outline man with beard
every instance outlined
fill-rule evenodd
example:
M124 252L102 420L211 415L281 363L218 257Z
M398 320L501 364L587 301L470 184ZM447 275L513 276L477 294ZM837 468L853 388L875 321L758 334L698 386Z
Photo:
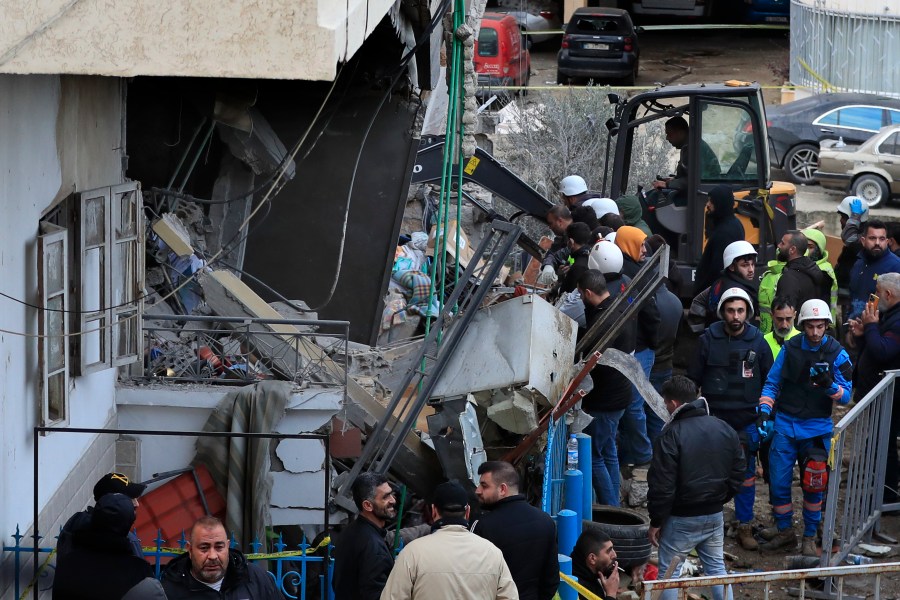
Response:
M801 332L794 327L794 322L796 315L796 311L791 301L778 297L772 302L772 316L773 330L763 336L771 350L773 358L777 357L781 350L785 342Z
M584 588L603 600L615 600L619 590L619 570L617 560L617 555L610 538L606 533L594 528L585 528L576 543L572 552L572 574ZM585 598L579 594L579 598Z
M865 308L870 295L875 293L877 277L882 274L900 272L900 259L888 250L887 239L887 229L885 223L879 220L871 219L862 224L860 238L862 249L851 271L849 288L851 308L848 318L853 319L859 318Z
M525 496L519 492L520 478L512 464L502 461L489 461L479 465L478 472L480 478L476 493L482 508L488 512L473 524L472 531L497 546L501 551L515 583L521 600L552 600L559 585L559 569L556 525L548 514L528 503Z
M717 312L721 320L710 325L700 338L697 356L688 371L688 376L700 386L708 404L710 414L728 423L738 435L747 458L742 487L734 498L735 514L738 521L738 541L744 549L755 550L759 547L752 533L753 508L755 497L756 466L755 455L759 448L760 437L756 427L756 408L763 384L773 363L771 351L758 328L748 323L753 315L751 299L743 288L732 288L725 291L718 304Z
M538 285L551 286L558 280L556 269L563 265L568 257L566 230L574 221L568 207L561 205L555 205L547 213L546 220L549 227L555 235L552 245L547 251L542 261L542 268L537 280Z
M694 294L699 294L713 283L725 267L723 260L724 249L733 242L745 239L745 232L742 224L734 214L734 197L731 188L725 185L718 185L710 190L706 208L706 235L707 241L696 270Z
M806 256L808 242L806 236L801 231L791 231L784 234L781 241L778 245L778 260L786 263L784 268L775 288L775 295L792 302L799 307L809 299L819 299L828 303L833 280L819 268L813 260Z
M814 467L824 469L827 463L833 429L832 414L833 404L848 404L852 394L851 374L852 365L846 352L838 342L825 333L831 321L830 309L825 301L814 299L806 302L801 308L798 319L801 333L786 342L770 370L759 400L757 427L763 440L772 436L769 464L770 472L770 498L775 524L759 533L767 542L759 546L767 551L796 546L797 537L793 527L792 482L794 465L799 463L803 494L803 533L802 554L816 557L816 533L820 522L824 490L821 477L814 477Z
M232 600L242 600L248 598L255 600L283 600L283 596L278 590L272 577L259 566L248 561L239 550L230 548L230 541L220 520L211 516L204 516L195 522L191 530L186 553L171 561L163 574L162 583L168 600L179 600L193 598L208 598Z
M876 284L876 293L879 299L877 308L869 302L859 318L850 321L851 331L855 338L855 342L860 351L857 369L857 379L854 394L857 401L865 397L883 377L886 370L900 369L900 273L886 273L878 277ZM889 433L886 442L889 446L885 475L883 498L886 504L900 501L897 491L900 477L896 442L900 428L900 386L895 386Z
M755 274L757 252L750 243L744 240L739 240L728 245L723 252L723 263L725 267L720 278L710 286L707 301L707 325L712 324L718 317L717 313L720 299L726 290L737 287L743 289L751 299L754 317L758 320L758 308L756 304L756 300L758 293L758 286Z
M618 450L616 443L616 435L619 423L623 415L632 402L632 387L628 378L614 368L598 364L590 373L594 388L582 400L582 409L594 419L583 431L592 437L592 484L599 503L618 507L620 503L620 474ZM610 295L604 275L599 270L589 269L579 278L578 287L585 307L586 329L590 329L612 305L614 298ZM632 353L635 349L637 330L636 322L632 317L621 328L611 347L626 353Z
M396 515L396 501L392 487L384 475L373 473L363 473L358 476L351 488L353 498L359 512L356 518L344 531L336 541L334 558L335 562L332 584L335 600L374 600L380 597L394 563L394 557L385 540L385 522Z
M715 153L707 143L701 139L699 149L699 157L695 156L690 150L688 143L690 130L687 122L682 116L676 116L667 120L665 124L665 135L668 142L674 147L680 151L679 160L674 177L655 180L651 185L658 190L674 190L673 202L681 207L686 201L688 166L688 160L700 160L701 168L701 179L716 178L721 177L721 168Z

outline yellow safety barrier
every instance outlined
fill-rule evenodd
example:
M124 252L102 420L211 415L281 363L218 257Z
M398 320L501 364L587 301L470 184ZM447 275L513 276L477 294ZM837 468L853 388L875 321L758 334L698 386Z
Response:
M580 595L589 600L603 600L603 599L587 589L571 577L561 572L560 573L561 579L568 585L577 591Z
M328 545L331 541L330 536L326 536L314 547L307 548L306 551L299 550L295 551L287 551L272 553L260 553L246 554L245 557L251 560L260 560L269 559L286 558L311 554ZM155 554L157 551L176 554L182 554L188 551L180 548L164 547L157 548L155 547L143 547L144 552Z

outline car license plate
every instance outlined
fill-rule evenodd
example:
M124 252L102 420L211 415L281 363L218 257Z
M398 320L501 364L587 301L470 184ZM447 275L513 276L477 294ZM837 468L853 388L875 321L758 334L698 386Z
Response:
M774 23L788 23L788 17L784 16L785 17L777 16L770 16L765 18L766 23L767 22Z
M609 50L609 44L596 43L584 43L584 49L593 50Z

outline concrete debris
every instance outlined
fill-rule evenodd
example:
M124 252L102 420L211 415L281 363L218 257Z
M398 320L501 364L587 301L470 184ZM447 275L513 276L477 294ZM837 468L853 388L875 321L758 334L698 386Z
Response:
M635 478L631 480L627 498L627 504L631 507L640 507L646 505L649 488L648 484L645 479L643 482Z
M491 405L487 409L487 416L499 425L508 431L519 434L526 434L538 427L538 417L535 404L531 397L515 391L504 399Z
M152 230L165 242L169 249L179 257L186 257L194 254L194 249L191 243L191 238L187 229L180 219L172 213L166 213L159 219L153 223Z
M864 543L857 544L857 549L866 556L877 558L887 556L892 550L892 546L879 545Z

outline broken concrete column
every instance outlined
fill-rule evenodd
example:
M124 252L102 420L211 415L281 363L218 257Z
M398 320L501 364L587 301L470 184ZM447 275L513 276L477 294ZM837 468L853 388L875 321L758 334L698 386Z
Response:
M498 402L493 403L487 410L487 416L499 425L508 431L519 434L527 434L537 428L538 422L538 416L534 401L528 396L515 391L510 396Z

